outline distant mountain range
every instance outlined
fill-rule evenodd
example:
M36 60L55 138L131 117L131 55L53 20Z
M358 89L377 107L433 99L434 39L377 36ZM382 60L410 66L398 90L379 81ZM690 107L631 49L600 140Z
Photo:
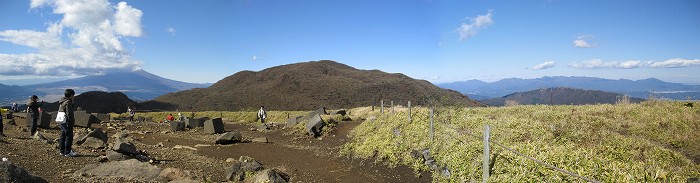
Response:
M431 103L458 104L473 106L483 105L455 91L440 88L424 80L417 80L399 73L388 73L377 70L361 70L333 61L324 60L298 63L271 67L258 72L248 71L241 71L225 78L207 88L198 88L167 94L142 104L150 109L192 111L213 110L233 111L250 109L254 110L264 105L268 110L308 110L321 107L334 108L349 108L363 106L378 105L381 99L385 100L387 106L391 100L398 104L405 105L407 101L411 101L413 105L426 105Z
M103 75L88 76L60 81L40 84L21 86L14 85L10 86L0 84L0 94L2 94L1 104L6 105L14 101L24 101L31 95L36 95L48 102L57 101L62 96L63 92L66 88L73 88L78 94L83 92L94 91L117 92L123 93L133 100L149 100L168 93L195 88L201 88L208 87L210 84L199 84L182 82L164 78L147 72L143 70L138 70L131 72L116 72Z
M509 105L506 103L521 105L535 105L539 104L554 105L575 105L598 104L614 104L619 100L621 100L624 95L596 90L588 90L560 87L554 88L546 88L522 92L517 92L498 98L481 100L479 101L490 106L500 106ZM637 103L642 101L645 99L630 97L628 102Z
M633 97L642 98L654 97L681 100L691 97L693 99L700 99L700 86L696 85L689 85L665 82L654 78L633 81L625 79L615 80L590 77L571 77L558 76L554 77L545 77L533 79L527 79L511 78L489 83L478 80L472 80L460 82L446 83L437 85L443 88L455 90L476 99L481 100L491 98L498 98L512 93L529 91L537 89L559 87L578 88L588 90L597 90L628 95Z

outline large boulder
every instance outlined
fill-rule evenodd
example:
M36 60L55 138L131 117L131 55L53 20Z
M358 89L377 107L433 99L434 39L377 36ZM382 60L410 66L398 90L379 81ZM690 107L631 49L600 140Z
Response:
M110 120L110 116L109 114L101 113L92 113L92 115L96 118L98 122L109 122Z
M324 123L322 118L317 114L316 113L313 117L309 118L309 119L306 125L306 130L309 135L315 136L319 136L321 133L322 128L325 126L325 123Z
M264 168L258 162L251 158L246 156L242 156L237 160L233 160L232 165L225 170L226 174L225 175L227 179L227 180L234 181L240 181L244 180L246 173L253 173L257 171L261 170Z
M106 142L96 138L92 137L89 137L79 146L84 147L85 147L97 149L105 148L107 146Z
M86 112L87 111L74 111L74 115L75 121L74 126L81 127L90 128L92 123L95 123L99 120L91 114Z
M53 115L48 113L44 111L40 114L37 126L42 128L47 129L51 127L51 122L56 120L52 117L56 115Z
M99 164L87 165L83 168L75 172L74 174L84 176L112 177L124 178L131 181L155 181L158 177L162 170L159 168L148 163L142 162L135 159L129 159L131 160L117 161Z
M131 157L120 153L112 150L107 150L106 152L106 156L109 161L120 161L124 160L131 159Z
M209 134L222 133L224 132L224 125L222 119L223 118L216 118L208 120L204 123L204 132Z
M208 120L208 118L204 117L206 118L187 118L186 121L187 125L186 123L187 128L191 128L204 127L204 122Z
M16 166L9 161L0 161L0 182L8 182L6 183L15 182L23 182L42 183L46 183L47 181L40 177L34 175L22 168Z
M258 172L253 179L253 183L287 183L288 180L284 180L286 179L282 176L282 173L274 169L265 169L265 170Z
M104 143L106 144L108 141L108 137L101 129L97 128L98 129L94 129L88 133L80 136L79 135L78 139L73 143L77 145L81 145L89 138L93 138L98 139Z
M125 142L121 139L117 139L114 144L113 143L112 150L113 150L120 153L128 155L134 155L138 154L138 152L135 146L135 145L130 142Z
M170 121L169 123L171 128L170 128L172 132L180 131L184 131L185 127L185 123L180 121Z
M218 137L215 143L218 144L229 144L238 142L242 142L243 139L241 134L239 132L233 131L235 132L228 132L223 134Z
M183 170L175 168L166 168L162 170L158 177L159 177L159 179L167 181L184 180L190 180L191 178L190 172L188 171Z

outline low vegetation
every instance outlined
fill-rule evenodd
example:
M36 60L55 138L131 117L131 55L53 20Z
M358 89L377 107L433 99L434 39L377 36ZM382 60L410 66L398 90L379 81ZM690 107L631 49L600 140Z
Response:
M351 140L341 150L342 154L364 158L371 158L393 165L407 165L419 170L432 172L435 182L481 181L483 152L483 141L481 137L485 124L491 125L491 139L524 154L573 173L604 182L685 182L688 177L700 177L700 112L697 101L693 107L684 106L688 102L651 100L646 102L574 106L568 105L555 106L535 105L522 105L506 107L477 108L441 107L435 108L434 127L434 140L429 139L429 109L421 107L412 109L412 121L408 122L408 111L401 107L395 114L379 114L363 108L349 110L359 116L376 115L376 119L369 120L358 126L351 134ZM584 181L548 168L492 144L490 157L492 161L490 182L561 182ZM438 166L444 167L449 171L434 171L424 163L422 157L411 154L425 148L429 149Z

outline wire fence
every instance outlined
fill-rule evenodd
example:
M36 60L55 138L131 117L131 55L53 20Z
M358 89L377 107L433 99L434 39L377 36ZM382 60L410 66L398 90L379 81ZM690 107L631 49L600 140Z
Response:
M595 179L582 176L547 163L543 161L527 155L507 146L504 145L500 142L491 139L490 135L491 127L487 123L484 128L484 135L477 135L469 131L462 130L455 128L446 120L439 124L454 131L458 134L477 139L484 139L484 158L482 167L483 173L482 181L487 182L490 175L489 171L491 168L489 162L491 144L504 149L513 153L516 155L523 157L543 166L547 167L551 169L576 178L590 182L598 183L601 182ZM418 112L412 112L410 101L408 103L408 123L419 122L425 122L419 124L424 124L429 126L429 136L431 143L434 141L435 125L434 127L436 113L433 106L429 110L429 114L425 114ZM441 133L463 144L467 144L463 139L451 133ZM392 111L392 114L397 115L394 112L393 100L391 107ZM384 104L382 100L382 106Z

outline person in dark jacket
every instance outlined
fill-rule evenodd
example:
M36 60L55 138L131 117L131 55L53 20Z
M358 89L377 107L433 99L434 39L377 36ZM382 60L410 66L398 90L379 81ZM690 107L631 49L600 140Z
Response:
M73 151L71 147L73 142L73 126L75 122L74 113L74 108L73 104L74 102L75 94L74 90L70 89L66 89L64 93L64 97L62 97L60 101L59 112L65 112L65 119L62 123L58 122L61 129L59 140L59 146L60 154L67 157L74 157L79 155Z
M2 138L6 137L3 132L4 127L3 126L3 119L2 112L0 109L0 138Z
M27 101L28 110L27 112L29 113L28 118L32 118L26 120L31 120L31 125L30 136L32 136L36 133L37 129L38 117L39 119L40 113L41 113L39 109L43 104L44 101L38 102L38 98L36 95L32 95L29 99L28 103Z

